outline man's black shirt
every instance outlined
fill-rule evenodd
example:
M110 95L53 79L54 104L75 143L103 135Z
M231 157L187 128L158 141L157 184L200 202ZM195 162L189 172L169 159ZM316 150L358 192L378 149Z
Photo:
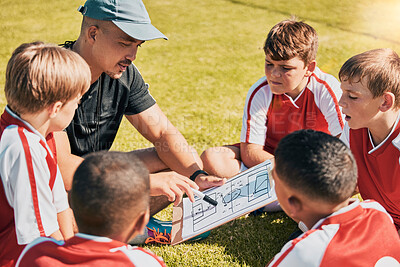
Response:
M66 129L71 146L72 154L80 156L87 154L91 152L110 149L117 133L123 116L137 114L147 109L156 103L154 99L149 93L148 86L135 66L131 64L122 75L120 79L113 79L104 73L91 85L89 90L83 96L72 121ZM67 42L62 46L71 49L74 42Z

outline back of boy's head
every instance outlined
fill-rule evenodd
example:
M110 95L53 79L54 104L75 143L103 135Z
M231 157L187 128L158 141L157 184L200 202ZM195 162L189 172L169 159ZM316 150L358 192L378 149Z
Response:
M35 113L59 101L64 103L72 99L80 94L83 95L90 86L91 78L90 68L82 57L73 51L62 48L52 44L45 44L41 42L34 42L32 43L25 43L16 48L11 57L8 63L6 71L5 94L8 106L18 114L31 113Z
M123 232L141 213L146 212L149 206L149 174L147 169L141 161L136 156L131 153L117 152L107 152L103 151L89 154L77 169L74 175L72 189L70 193L70 200L79 230L84 233L102 236L106 236Z
M338 204L344 201L352 195L356 186L357 178L357 169L356 162L350 150L342 141L337 138L325 133L312 130L301 130L292 133L281 139L275 151L275 170L280 180L284 181L286 185L306 196L311 199L331 204Z
M400 59L397 53L391 49L387 48L388 49L378 49L370 50L352 57L344 63L339 72L339 78L341 82L348 81L351 83L355 83L359 82L365 78L367 84L364 84L371 92L374 98L381 96L386 92L392 92L395 96L395 106L400 108Z
M264 49L265 54L273 60L279 61L282 60L289 60L297 56L304 62L306 67L311 61L316 60L316 56L318 47L318 37L314 28L303 22L291 19L289 20L285 20L275 25L270 31L265 42Z

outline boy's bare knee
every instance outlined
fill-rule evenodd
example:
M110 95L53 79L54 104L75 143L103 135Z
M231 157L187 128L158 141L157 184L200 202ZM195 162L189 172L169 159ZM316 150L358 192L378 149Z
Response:
M218 147L211 147L213 148L209 148L204 151L203 152L200 157L203 163L204 167L205 170L207 166L208 167L209 167L213 165L213 163L216 163L216 161L220 160L221 156L219 152L217 151L219 151Z
M226 173L226 169L230 169L229 165L231 165L234 158L234 153L229 149L225 147L213 147L207 149L202 153L200 157L203 163L203 168L207 173L221 177L227 177L228 173Z

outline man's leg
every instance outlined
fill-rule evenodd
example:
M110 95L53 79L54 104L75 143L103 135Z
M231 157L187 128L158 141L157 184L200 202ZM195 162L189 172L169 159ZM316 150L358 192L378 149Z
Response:
M154 146L150 148L140 149L129 152L134 154L140 159L141 159L148 169L150 174L152 173L156 173L158 172L167 170L168 168L163 161L159 158L156 150Z
M159 158L155 148L153 147L149 148L136 150L129 152L136 155L140 159L141 159L148 169L150 174L161 172L169 170L162 160ZM166 198L168 197L161 195L163 196L150 196L150 217L156 214L160 211L167 207L171 202Z
M215 175L215 176L228 178L232 177L240 172L241 161L240 160L240 149L238 146L228 145L229 146L207 148L209 149L204 151L200 157L202 159L205 171L211 175Z
M151 196L150 199L150 216L153 216L170 205L171 203L172 202L168 201L167 197L163 195L159 196Z
M154 243L168 243L170 238L171 229L172 223L169 221L166 222L155 219L153 216L165 208L171 203L166 196L163 195L159 196L150 196L150 214L151 218L144 230L144 232L128 242L128 243L136 245L143 244L150 238L152 240L159 240ZM168 168L160 158L159 158L155 148L153 147L149 148L136 150L129 152L135 154L145 164L148 169L150 174L153 174L159 172L164 172L169 170Z

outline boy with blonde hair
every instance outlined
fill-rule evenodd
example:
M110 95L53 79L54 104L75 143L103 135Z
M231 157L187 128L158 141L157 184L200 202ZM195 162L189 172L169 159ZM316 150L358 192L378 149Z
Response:
M21 44L13 53L7 65L6 73L5 94L7 101L7 105L0 121L0 174L1 178L0 195L0 266L13 266L24 246L40 236L50 236L56 239L66 239L73 236L72 214L69 208L67 197L63 182L57 163L55 145L52 132L62 130L70 123L78 104L81 95L85 93L90 84L90 70L87 64L78 54L63 48L40 42Z
M57 241L49 238L39 238L25 248L16 266L69 266L73 265L82 266L134 266L157 267L166 266L162 259L151 252L139 247L133 247L126 244L131 238L142 232L149 219L149 173L145 165L133 153L115 152L107 152L103 151L89 154L75 172L70 197L71 204L80 232L70 239L64 242Z
M390 216L380 204L371 200L362 202L350 199L356 186L357 180L357 164L349 148L337 138L325 133L312 130L300 130L288 135L281 140L275 152L275 166L272 172L277 196L280 204L285 213L298 223L304 234L295 239L288 242L269 264L270 267L282 266L348 266L398 266L400 259L400 239Z
M257 81L248 92L244 109L240 144L207 149L201 156L204 164L204 171L222 177L231 177L243 169L252 167L273 157L276 146L280 139L289 133L301 129L308 128L323 131L336 136L341 134L343 126L343 118L337 102L341 95L339 82L331 75L322 72L316 65L316 57L318 45L318 37L316 31L309 25L303 22L292 19L283 21L275 25L270 31L266 39L264 47L265 57L265 76Z
M358 168L358 189L363 199L374 199L384 207L392 217L400 234L400 168L399 164L400 152L400 126L399 122L400 94L400 59L397 53L390 49L375 49L353 56L344 63L339 73L343 94L339 102L345 115L346 124L341 138L351 149L356 159Z

